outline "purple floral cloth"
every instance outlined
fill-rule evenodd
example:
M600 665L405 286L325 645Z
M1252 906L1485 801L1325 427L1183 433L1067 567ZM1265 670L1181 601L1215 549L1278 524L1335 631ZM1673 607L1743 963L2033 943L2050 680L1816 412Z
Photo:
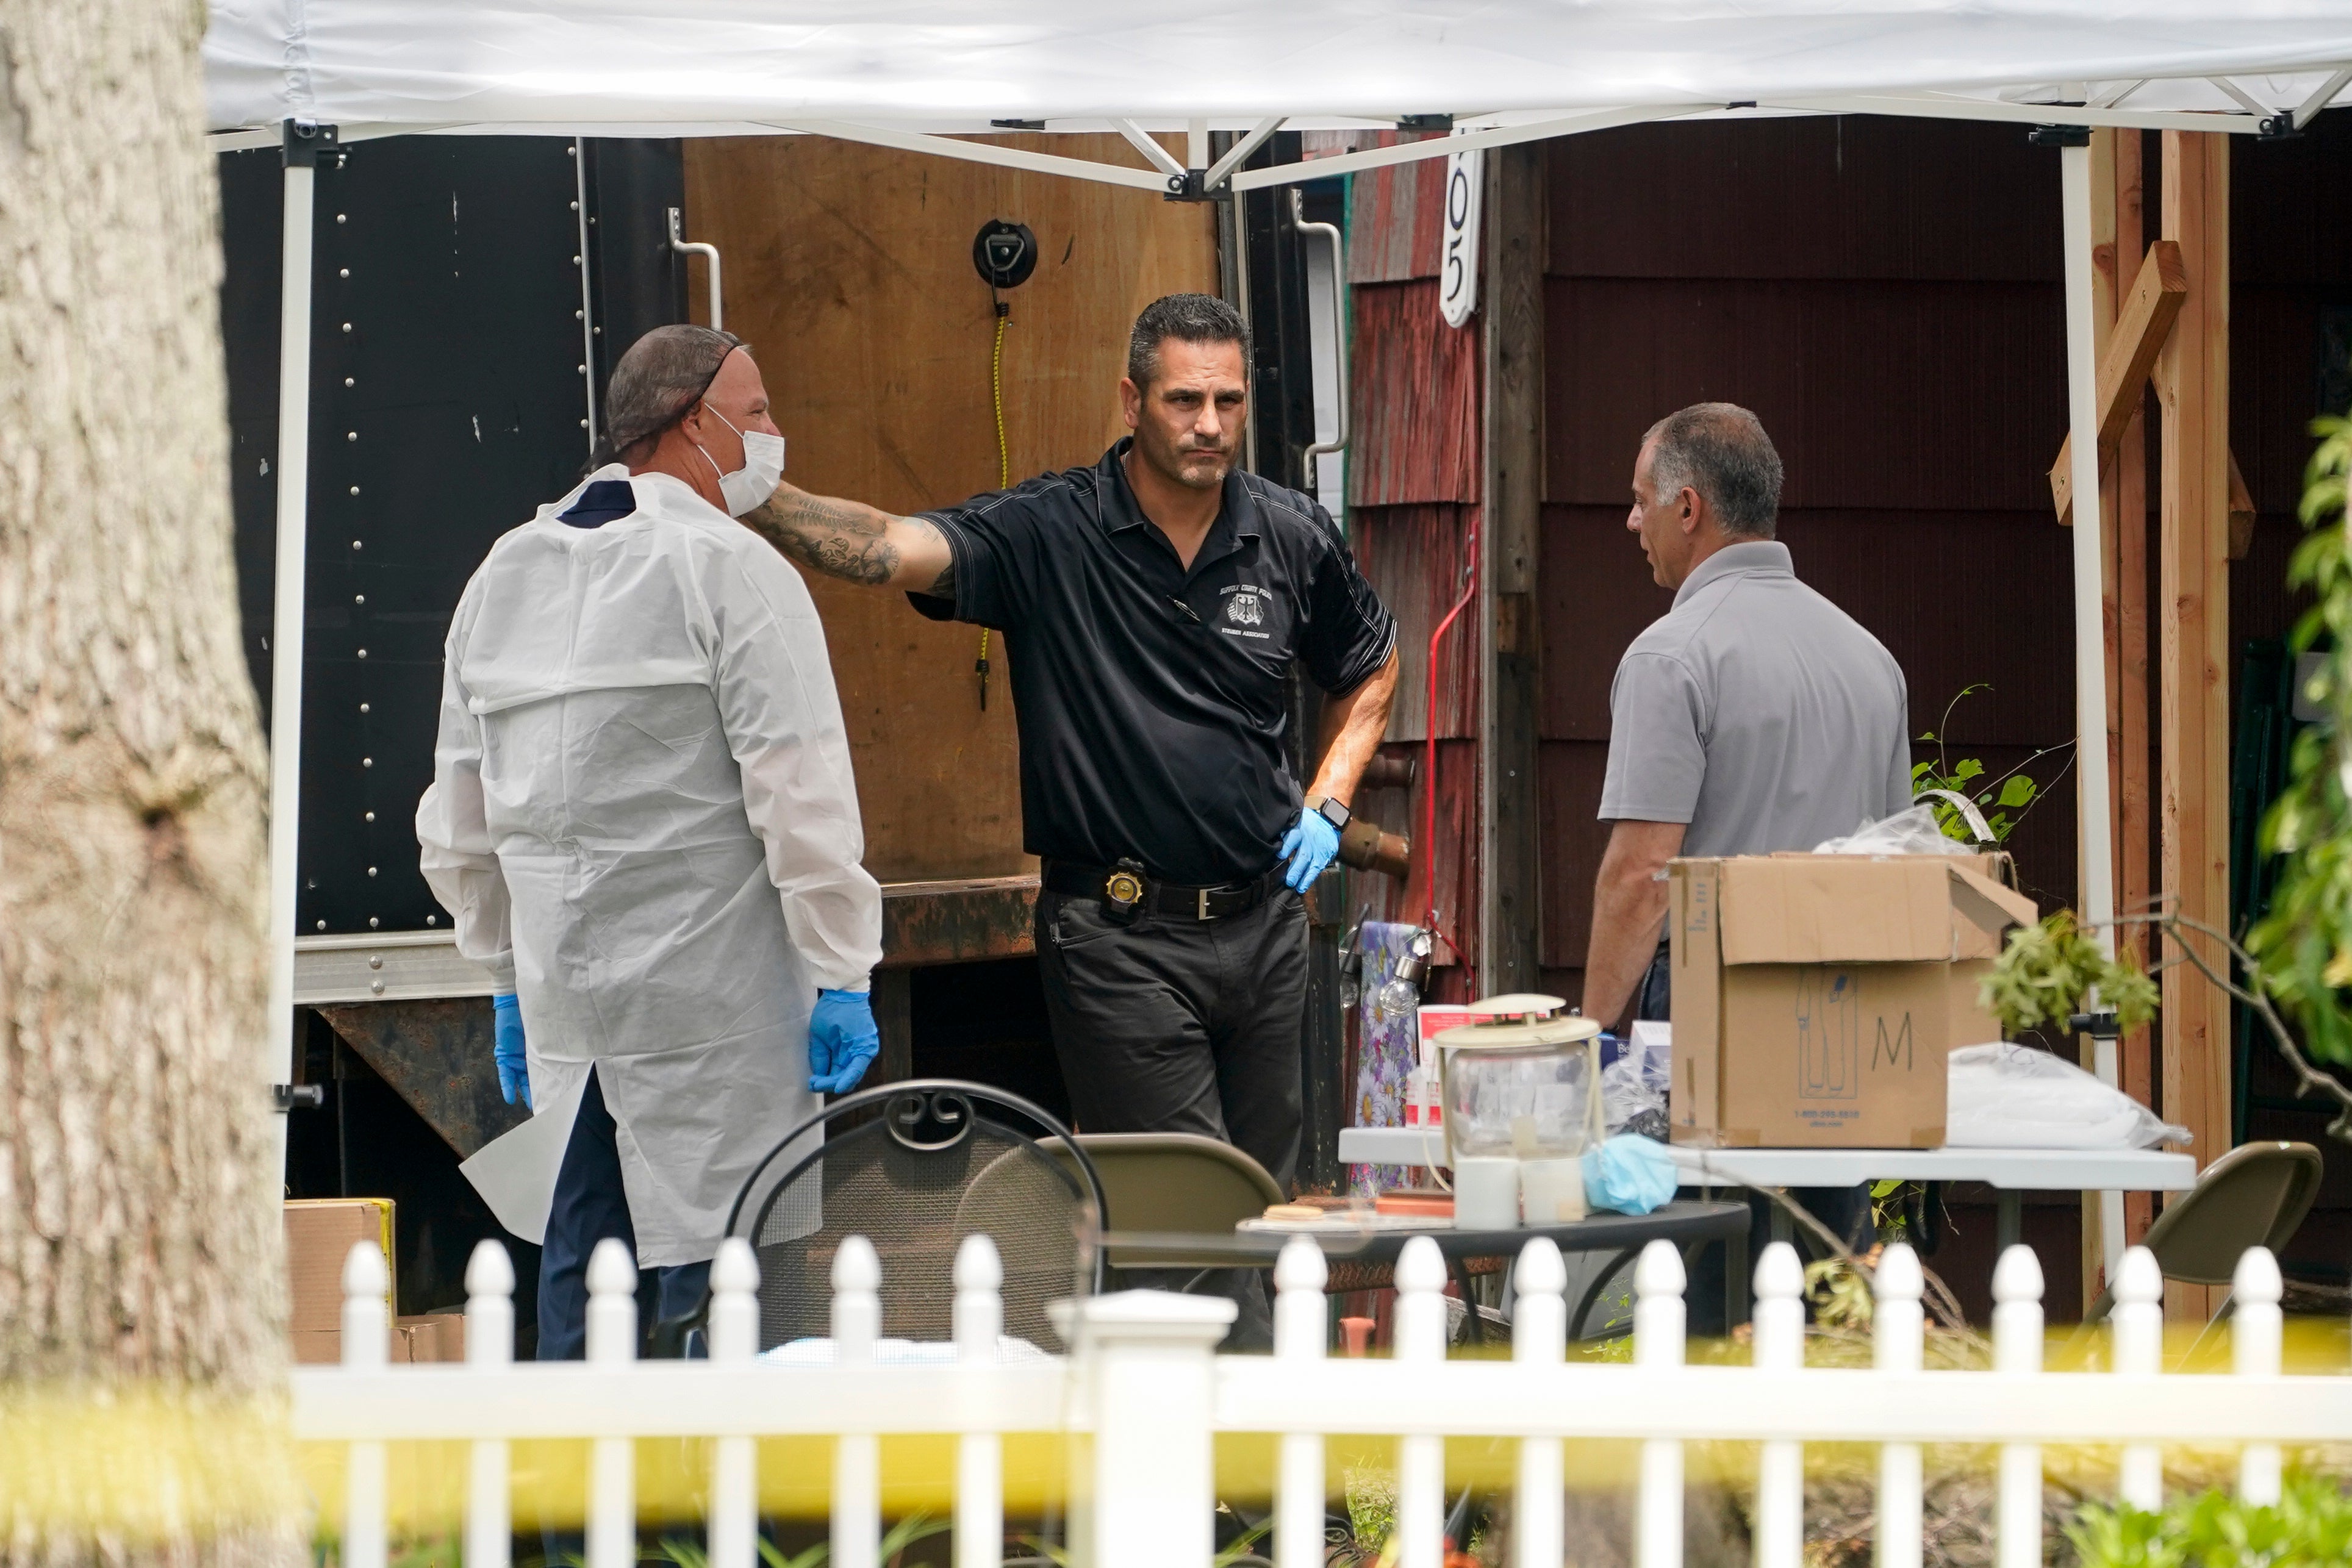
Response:
M1415 927L1412 925L1367 921L1361 926L1359 945L1364 955L1359 1010L1359 1061L1354 1099L1354 1125L1369 1127L1402 1126L1408 1077L1418 1062L1418 1006L1390 1009L1383 1005L1381 993L1394 977L1396 967ZM1349 1166L1350 1190L1366 1195L1406 1185L1406 1166L1356 1165Z

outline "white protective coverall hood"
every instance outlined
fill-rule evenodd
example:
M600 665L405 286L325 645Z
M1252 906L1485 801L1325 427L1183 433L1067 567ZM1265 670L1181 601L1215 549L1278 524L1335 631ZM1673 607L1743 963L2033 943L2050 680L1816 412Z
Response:
M860 863L864 841L845 737L821 624L803 581L769 546L674 478L609 465L588 478L630 482L638 509L596 528L561 522L578 488L498 541L466 589L449 632L435 777L416 816L424 876L455 919L458 948L519 993L535 1104L562 1106L593 1069L613 1116L641 1267L687 1264L713 1257L734 1195L753 1160L819 1103L808 1087L807 1025L818 988L863 988L879 956L880 890Z

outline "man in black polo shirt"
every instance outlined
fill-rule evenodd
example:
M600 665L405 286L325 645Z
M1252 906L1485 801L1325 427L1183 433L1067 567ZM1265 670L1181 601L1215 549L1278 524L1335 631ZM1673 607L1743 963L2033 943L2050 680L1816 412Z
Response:
M1137 319L1119 394L1131 431L1097 462L911 518L782 486L743 521L800 564L853 581L904 589L921 613L996 628L1006 643L1020 737L1025 847L1044 859L1035 940L1055 1040L1078 1125L1088 1132L1187 1131L1228 1140L1254 1155L1288 1190L1300 1142L1300 1043L1306 978L1304 891L1329 862L1355 788L1384 730L1396 679L1395 629L1328 514L1310 498L1234 468L1247 412L1247 325L1225 302L1198 294L1162 298ZM1313 778L1302 793L1286 761L1288 670L1295 658L1327 695Z

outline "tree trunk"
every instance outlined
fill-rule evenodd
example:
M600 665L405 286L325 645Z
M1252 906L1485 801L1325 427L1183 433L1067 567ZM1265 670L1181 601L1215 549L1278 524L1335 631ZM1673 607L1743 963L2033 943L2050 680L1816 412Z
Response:
M266 768L254 694L240 652L227 479L215 172L203 138L199 0L0 0L0 1561L234 1563L296 1561L290 1447L283 1435L284 1316L277 1144L265 1095Z

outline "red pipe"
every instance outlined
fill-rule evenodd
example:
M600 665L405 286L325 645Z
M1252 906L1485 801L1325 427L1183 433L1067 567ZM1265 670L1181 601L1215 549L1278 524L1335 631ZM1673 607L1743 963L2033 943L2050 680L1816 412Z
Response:
M1432 633L1428 647L1428 696L1424 718L1426 755L1423 774L1425 797L1420 857L1427 868L1428 911L1428 927L1459 954L1459 947L1439 927L1436 911L1436 865L1434 823L1438 784L1437 752L1438 644L1478 591L1478 514L1474 511L1466 537L1469 562L1464 592Z

